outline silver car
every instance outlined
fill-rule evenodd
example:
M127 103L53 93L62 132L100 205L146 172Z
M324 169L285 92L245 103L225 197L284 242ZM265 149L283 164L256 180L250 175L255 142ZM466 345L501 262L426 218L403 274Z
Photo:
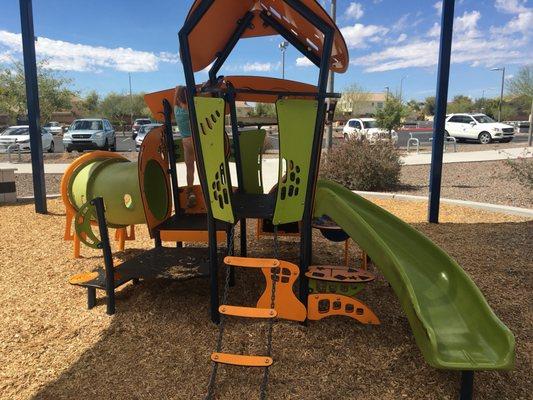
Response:
M116 151L116 137L114 129L107 119L80 119L74 121L63 137L63 144L67 152L71 152L74 150L81 152L85 150L91 150L98 149L103 150Z
M151 123L149 124L141 125L135 138L135 140L136 150L139 151L141 146L142 142L147 134L153 129L162 126L162 124L155 123Z

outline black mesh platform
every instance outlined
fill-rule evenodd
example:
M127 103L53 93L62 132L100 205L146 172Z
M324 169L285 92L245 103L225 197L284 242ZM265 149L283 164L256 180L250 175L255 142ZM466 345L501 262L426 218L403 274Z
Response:
M138 256L131 259L115 267L115 287L118 287L127 282L134 279L161 279L184 280L200 277L204 277L209 275L209 265L208 248L179 248L157 247L150 250L145 251ZM82 286L105 289L105 271L103 267L99 267L91 273L87 274L81 274L87 276L88 280L78 280L75 284ZM218 261L222 262L224 254L219 251Z
M207 218L206 214L182 214L180 215L174 215L169 218L160 224L154 229L157 231L207 231ZM216 231L226 231L226 223L218 221L214 221L216 222Z

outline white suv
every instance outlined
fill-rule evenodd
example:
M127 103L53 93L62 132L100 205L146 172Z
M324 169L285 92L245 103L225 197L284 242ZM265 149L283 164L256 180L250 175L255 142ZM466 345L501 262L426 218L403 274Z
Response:
M373 143L379 140L388 140L388 132L385 130L377 127L376 119L372 118L355 118L347 121L343 129L344 138L353 137L360 139L366 139ZM396 142L398 137L396 132L392 130L392 141Z
M496 122L491 118L483 114L468 114L451 114L447 116L445 126L445 135L453 137L459 141L463 141L469 139L478 141L482 144L488 144L494 141L499 141L505 143L510 142L514 136L514 129L512 126Z

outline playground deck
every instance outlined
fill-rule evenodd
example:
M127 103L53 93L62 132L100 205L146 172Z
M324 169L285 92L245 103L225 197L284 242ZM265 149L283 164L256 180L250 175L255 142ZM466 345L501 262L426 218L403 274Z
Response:
M212 352L217 330L208 320L208 280L145 282L146 290L133 290L127 285L117 295L117 314L111 318L103 313L104 302L100 300L93 311L86 311L85 299L76 288L65 283L73 273L86 271L101 263L100 252L87 249L80 260L70 260L70 244L61 240L64 220L63 209L59 201L51 201L49 216L34 215L32 205L2 206L0 210L2 252L0 256L0 349L3 361L0 365L0 399L40 399L84 397L115 398L201 399L205 393L210 365L206 357ZM370 268L378 276L371 289L361 292L361 299L372 307L383 323L379 326L363 326L343 317L312 323L306 328L294 323L280 322L275 327L274 364L271 371L270 398L353 399L452 399L457 396L458 374L433 369L422 358L396 296L376 269ZM531 275L532 250L527 248L533 223L520 218L446 205L442 206L442 225L425 224L426 204L376 199L378 204L420 229L459 262L482 291L494 311L516 336L516 366L514 371L481 373L474 383L477 397L485 399L526 399L533 390L530 373L533 368L530 297L533 291ZM219 383L221 398L255 398L261 371L252 372L224 366L221 371ZM249 327L227 330L228 346L250 354L259 354L262 349L250 347L255 341L261 346L266 325L251 323ZM320 264L341 263L343 256L343 246L326 241L315 231L315 263ZM241 278L230 295L233 304L251 303L260 291L261 277L255 274L246 272L246 291ZM150 248L152 244L144 229L139 229L139 239L115 257L126 260L139 252L131 248ZM270 256L271 241L252 238L254 230L251 226L249 254L259 256ZM298 261L293 240L282 239L281 253L288 261ZM248 324L241 321L228 323Z

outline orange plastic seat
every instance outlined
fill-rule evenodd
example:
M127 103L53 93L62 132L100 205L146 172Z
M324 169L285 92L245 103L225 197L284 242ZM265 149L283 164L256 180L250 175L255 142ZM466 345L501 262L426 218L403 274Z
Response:
M238 306L226 305L222 305L218 308L220 313L226 315L241 317L250 318L260 318L267 319L274 318L278 315L275 309L250 307Z
M267 367L272 365L273 361L271 357L264 356L242 355L226 353L218 353L216 352L211 354L211 359L213 362L232 365L250 367Z
M261 258L236 257L233 256L227 256L224 260L224 264L237 267L254 268L275 268L280 266L280 261L275 259Z

